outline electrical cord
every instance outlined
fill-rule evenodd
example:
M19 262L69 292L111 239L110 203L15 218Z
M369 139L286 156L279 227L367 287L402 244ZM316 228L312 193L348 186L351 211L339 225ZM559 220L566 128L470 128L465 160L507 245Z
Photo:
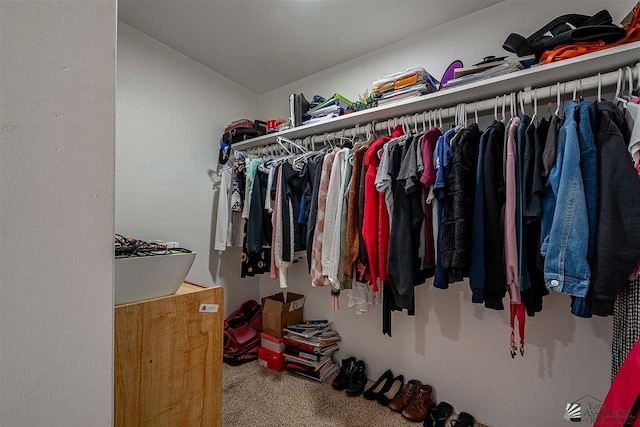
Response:
M119 234L115 234L114 245L114 252L117 259L133 257L160 256L181 253L192 253L192 251L185 248L169 248L165 245L131 238L127 238Z

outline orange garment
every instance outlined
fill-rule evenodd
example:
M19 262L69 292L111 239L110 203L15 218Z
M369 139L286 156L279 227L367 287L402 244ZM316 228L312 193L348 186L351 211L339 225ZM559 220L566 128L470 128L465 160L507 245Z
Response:
M580 42L559 46L543 53L540 63L546 64L565 59L576 57L584 54L598 51L622 45L640 40L640 7L637 6L629 23L625 27L627 34L623 39L617 42L608 44L602 41L588 42Z

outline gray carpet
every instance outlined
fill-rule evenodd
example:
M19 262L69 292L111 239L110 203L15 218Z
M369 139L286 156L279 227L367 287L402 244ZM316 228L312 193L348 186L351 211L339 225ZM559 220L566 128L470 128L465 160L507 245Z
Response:
M253 362L238 367L224 366L223 375L223 427L246 427L253 426L276 427L370 427L407 426L416 427L422 424L408 422L402 416L375 402L368 401L361 397L350 398L343 392L337 392L330 387L331 379L327 379L323 384L287 372L275 373Z

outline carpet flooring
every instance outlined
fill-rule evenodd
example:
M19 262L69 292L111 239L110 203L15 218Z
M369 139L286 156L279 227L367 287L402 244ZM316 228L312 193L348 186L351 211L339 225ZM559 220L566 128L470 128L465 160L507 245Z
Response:
M337 392L330 387L332 378L320 383L286 372L276 373L260 366L255 361L238 367L224 366L223 375L223 427L247 427L251 426L274 427L358 427L421 426L421 423L412 423L406 420L402 416L375 402L368 401L361 397L349 397L343 392ZM475 427L485 427L477 423Z

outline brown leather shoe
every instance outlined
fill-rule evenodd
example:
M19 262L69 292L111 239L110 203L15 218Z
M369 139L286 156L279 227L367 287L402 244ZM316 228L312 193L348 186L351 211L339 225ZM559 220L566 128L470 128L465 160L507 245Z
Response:
M410 403L413 397L415 392L422 386L421 382L417 380L410 380L405 386L401 393L392 400L389 404L390 409L396 412L402 412Z
M404 410L402 413L403 417L412 422L420 422L424 421L430 408L435 405L435 397L433 388L429 385L422 385L416 390L410 403Z

